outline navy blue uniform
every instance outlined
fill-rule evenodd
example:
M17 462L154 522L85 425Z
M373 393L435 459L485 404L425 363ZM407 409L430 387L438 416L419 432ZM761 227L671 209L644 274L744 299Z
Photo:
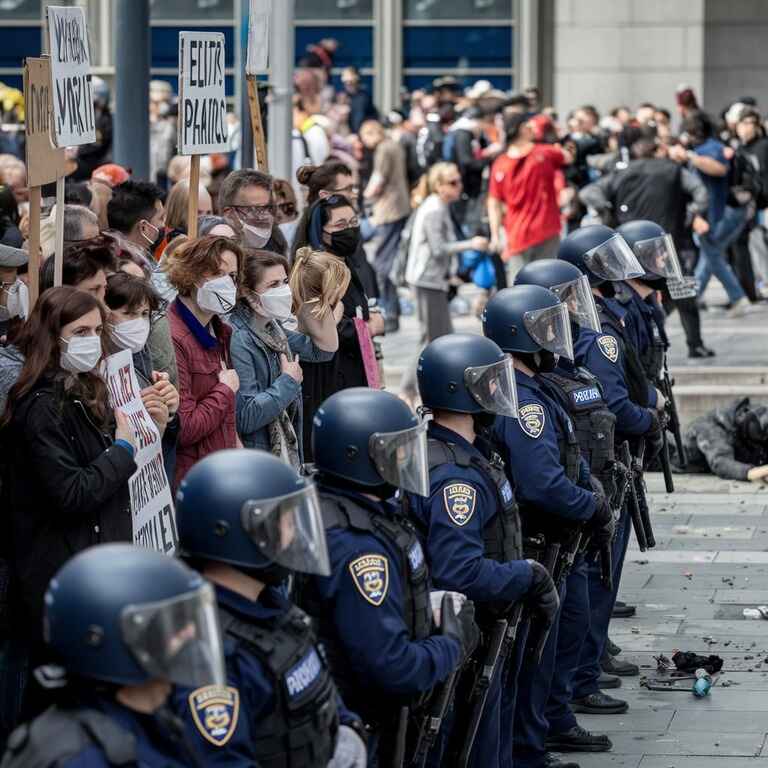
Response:
M628 312L627 317L631 318L632 324L636 329L637 349L641 358L653 344L656 329L663 326L663 316L651 293L645 300L634 290L630 289L631 295L626 307ZM654 385L649 380L648 385L648 403L649 407L655 408L658 400L657 391Z
M483 531L500 514L498 490L492 479L476 465L460 466L454 463L444 463L430 470L430 494L428 498L410 497L410 510L425 534L427 554L434 586L438 589L461 592L476 603L478 610L482 613L482 604L497 601L511 604L519 600L530 588L533 570L526 560L497 561L487 557ZM506 686L502 692L501 681L506 678L505 670L499 670L494 676L474 745L471 764L488 768L511 765L512 748L510 728L501 728L501 710L512 712L514 705L514 685ZM429 425L429 438L455 444L469 454L481 459L485 458L478 448L453 431L431 421ZM512 503L513 499L511 487L507 481L504 501Z

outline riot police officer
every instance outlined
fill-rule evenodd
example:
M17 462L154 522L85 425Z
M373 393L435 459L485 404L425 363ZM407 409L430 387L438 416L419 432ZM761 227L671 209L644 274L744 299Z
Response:
M513 354L519 402L517 419L499 416L492 429L499 445L503 446L505 464L520 507L524 537L531 547L548 565L560 591L565 586L561 577L568 563L555 557L561 545L567 550L590 520L597 528L611 524L612 514L603 495L593 492L589 480L589 470L581 456L571 420L563 409L542 387L537 374L554 370L558 355L573 358L570 322L567 308L551 291L536 285L522 285L500 291L488 303L483 315L483 332L504 351ZM540 664L529 658L520 671L513 733L515 766L533 768L555 763L545 754L545 739L548 729L545 712L550 693L555 664L554 657L557 644L557 624L556 620L543 647ZM535 647L539 635L534 632L534 638L529 638L529 651Z
M214 686L218 691L224 682L224 664L214 591L200 576L180 562L154 551L122 544L105 544L82 551L66 563L51 580L45 598L46 641L70 677L66 688L56 691L58 702L29 724L20 726L9 739L3 767L47 768L65 764L73 768L104 768L108 766L201 766L205 764L187 742L183 725L165 706L173 686ZM59 689L64 678L48 669L46 678Z
M563 240L557 258L571 263L587 276L595 298L602 330L599 334L582 328L575 345L575 362L595 375L601 383L605 399L615 418L616 443L629 439L635 453L641 438L655 451L661 443L660 422L654 409L649 406L649 387L636 350L638 342L631 326L624 322L628 311L615 299L615 283L643 275L644 271L624 239L609 227L595 225L578 229ZM596 714L621 714L629 708L626 702L608 696L600 691L601 664L607 644L607 631L617 594L630 533L629 512L625 504L622 510L612 553L613 567L613 591L605 591L594 573L590 579L591 624L582 650L580 667L574 678L574 711ZM638 674L637 666L615 661L608 669L619 674Z
M257 763L264 768L298 768L325 767L338 751L356 756L343 765L365 768L366 757L361 720L339 704L336 688L315 638L309 617L286 597L283 584L292 572L329 574L329 560L315 485L275 456L263 451L239 449L215 452L194 465L179 487L176 507L180 552L215 586L225 644L227 688L202 687L176 691L174 708L187 725L207 765L244 766Z
M479 634L471 601L465 602L458 613L442 610L441 634L433 634L428 565L413 524L403 515L399 505L389 502L398 490L425 496L428 492L426 428L404 403L392 394L367 388L348 388L329 397L315 414L312 437L318 486L330 557L330 576L313 576L302 602L319 621L319 632L336 681L347 705L360 714L370 732L369 748L383 767L404 755L409 706L414 708L426 694L461 665L477 644Z
M478 651L477 675L469 674L457 693L450 755L442 762L455 764L455 755L467 752L467 727L478 704L470 692L490 684L471 754L471 764L488 768L512 765L511 725L514 708L514 681L506 673L507 658L517 627L508 625L520 619L511 609L523 597L551 623L557 611L558 597L550 576L540 563L524 559L518 510L503 464L492 443L479 434L497 415L517 417L514 363L492 340L473 334L450 334L431 342L422 352L417 366L418 385L423 407L433 414L428 426L430 497L413 499L410 510L426 540L426 548L435 587L465 593L475 604L484 639ZM491 680L480 679L488 666L494 669ZM505 639L500 651L496 631ZM499 712L507 713L503 725Z

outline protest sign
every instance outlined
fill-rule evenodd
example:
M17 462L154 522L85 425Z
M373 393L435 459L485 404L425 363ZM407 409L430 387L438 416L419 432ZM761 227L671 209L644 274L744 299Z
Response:
M65 176L65 151L54 146L52 142L52 109L50 60L46 57L36 58L26 58L24 66L24 94L26 118L25 123L27 177L29 187L30 209L29 240L29 309L33 308L39 292L40 232L41 204L41 186L55 181Z
M54 121L54 140L58 147L74 146L96 142L94 107L91 85L90 58L87 29L84 11L82 7L63 7L49 6L47 10L49 48L51 65Z
M255 149L257 169L268 173L268 159L256 78L256 72L265 70L268 66L270 15L270 0L250 0L246 72L246 80L253 140Z
M174 510L170 486L164 468L160 433L142 402L138 380L133 366L132 355L128 349L109 356L105 362L105 372L111 408L124 412L134 430L136 449L134 458L138 468L129 481L134 544L154 549L167 554L173 554L178 542Z

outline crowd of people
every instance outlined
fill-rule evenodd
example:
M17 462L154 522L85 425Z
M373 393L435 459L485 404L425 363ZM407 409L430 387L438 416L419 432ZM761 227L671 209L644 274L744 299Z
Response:
M700 109L690 88L678 91L679 132L669 112L651 103L601 116L587 105L560 121L534 88L510 97L482 81L466 90L444 77L382 118L353 68L345 70L339 94L329 86L335 43L323 40L309 49L294 82L293 179L277 179L260 170L232 170L237 154L203 158L195 238L189 235L189 158L174 155L174 96L164 82L150 88L151 179L139 179L110 159L109 94L97 87L100 144L70 155L64 208L47 205L41 226L39 296L30 302L27 190L21 146L0 157L0 496L7 523L0 563L0 729L8 765L439 766L574 768L553 753L609 751L610 738L581 728L576 714L623 715L628 703L605 693L639 671L608 638L609 619L635 612L616 599L631 531L642 547L654 545L641 474L669 459L664 438L672 401L663 379L666 314L679 310L691 358L714 355L700 337L702 295L712 274L723 283L734 317L762 298L768 265L762 215L768 201L768 144L760 115L747 97L728 107L719 125ZM176 506L170 522L177 558L135 547L136 477L145 443L154 441ZM396 332L407 291L412 291L423 336L397 396L379 389L378 337ZM110 358L128 354L140 402L152 423L139 428L105 374ZM476 307L484 335L454 334L451 300L467 281L485 291ZM745 478L763 483L768 471L739 455ZM58 217L63 218L64 253L54 254ZM751 437L765 418L738 417Z

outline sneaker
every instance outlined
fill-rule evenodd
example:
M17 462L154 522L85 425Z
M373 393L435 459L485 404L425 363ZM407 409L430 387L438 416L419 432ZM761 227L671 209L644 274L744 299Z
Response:
M743 316L747 312L751 305L750 301L745 295L741 298L734 303L733 303L727 313L728 318L738 318Z
M612 743L606 735L592 733L577 725L567 731L554 735L547 735L545 749L560 752L602 752L609 751L612 747Z
M571 703L572 709L576 713L603 715L623 714L628 711L629 707L628 702L614 698L602 692L598 691L580 699L573 699Z

